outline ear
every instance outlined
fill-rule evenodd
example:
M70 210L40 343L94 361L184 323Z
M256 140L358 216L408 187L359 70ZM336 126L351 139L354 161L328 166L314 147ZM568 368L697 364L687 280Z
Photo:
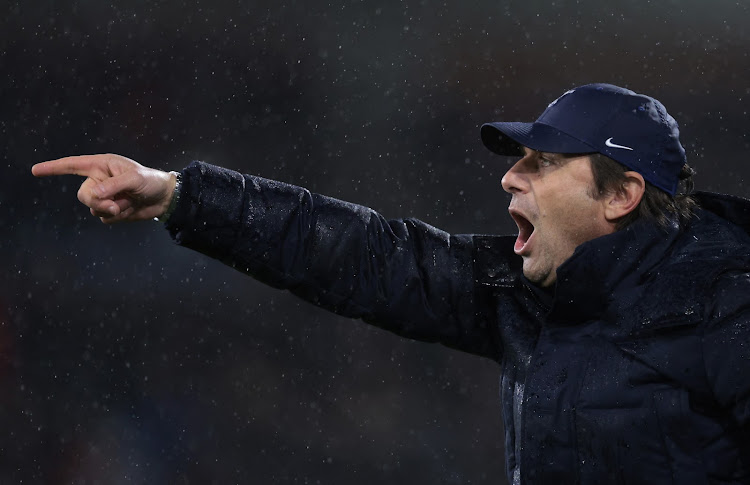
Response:
M633 171L628 171L624 173L625 178L620 187L608 195L605 199L604 215L608 222L613 222L633 211L640 203L645 192L646 185L642 175Z

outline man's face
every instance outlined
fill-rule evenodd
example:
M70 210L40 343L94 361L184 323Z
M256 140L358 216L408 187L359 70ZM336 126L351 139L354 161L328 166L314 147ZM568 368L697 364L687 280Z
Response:
M519 229L519 234L514 247L515 253L523 257L523 273L529 280L541 286L551 286L556 280L556 269L572 255L576 247L589 240L614 232L614 228L604 217L606 198L594 199L594 183L590 157L586 155L565 155L541 152L524 148L525 155L509 169L502 180L503 189L513 195L508 209Z

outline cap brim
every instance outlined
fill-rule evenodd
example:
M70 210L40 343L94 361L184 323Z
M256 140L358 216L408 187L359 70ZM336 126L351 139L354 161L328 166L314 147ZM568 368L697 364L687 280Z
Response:
M481 138L485 146L494 153L506 156L523 156L523 146L538 151L554 153L588 153L597 151L593 147L573 137L550 126L540 123L510 122L494 122L481 125Z

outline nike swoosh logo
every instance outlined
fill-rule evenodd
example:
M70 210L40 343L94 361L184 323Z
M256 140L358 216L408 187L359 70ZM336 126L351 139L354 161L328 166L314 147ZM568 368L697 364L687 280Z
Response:
M609 147L629 150L633 151L633 148L613 143L612 142L613 137L611 137L605 141L605 145Z

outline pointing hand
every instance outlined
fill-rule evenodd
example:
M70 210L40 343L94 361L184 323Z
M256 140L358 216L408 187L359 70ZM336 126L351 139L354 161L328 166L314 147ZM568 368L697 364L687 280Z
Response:
M78 190L78 199L90 209L92 215L99 217L105 223L144 220L160 216L167 210L173 194L176 181L175 176L167 172L146 167L128 158L112 154L99 154L68 157L36 164L32 168L33 175L40 177L55 175L75 174L87 177Z

